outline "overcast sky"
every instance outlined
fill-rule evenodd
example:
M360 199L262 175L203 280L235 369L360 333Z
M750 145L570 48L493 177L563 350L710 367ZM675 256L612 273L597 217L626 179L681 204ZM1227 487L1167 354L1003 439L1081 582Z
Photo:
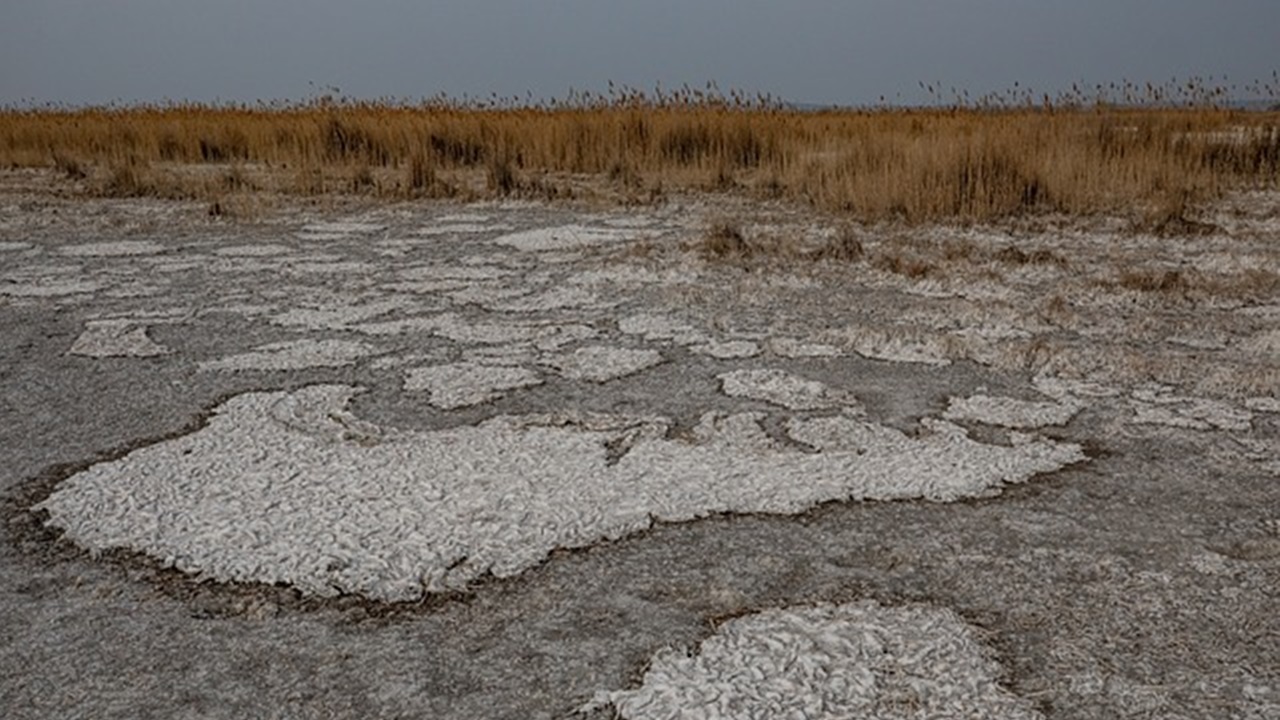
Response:
M1208 75L1240 83L1270 76L1280 65L1280 0L559 0L0 0L0 105L43 103L99 104L116 101L304 99L334 85L346 97L411 99L435 95L564 97L569 89L605 90L608 80L640 88L702 86L706 81L797 102L871 105L882 95L901 102L922 102L919 80L968 89L975 95L1019 84L1053 93L1075 82L1156 81Z

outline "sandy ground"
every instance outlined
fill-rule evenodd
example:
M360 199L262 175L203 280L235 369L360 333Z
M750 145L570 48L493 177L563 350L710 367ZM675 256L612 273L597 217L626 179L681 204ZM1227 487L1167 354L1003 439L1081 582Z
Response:
M200 204L65 197L41 175L8 172L0 183L0 466L5 542L0 547L0 706L7 717L430 717L434 718L695 717L1280 717L1280 197L1242 194L1205 214L1216 232L1182 237L1149 237L1111 221L1017 221L993 228L853 228L790 208L722 197L677 198L642 208L485 204L283 204L250 220L210 219ZM704 229L729 219L754 251L709 258ZM841 259L822 251L853 240L864 252Z

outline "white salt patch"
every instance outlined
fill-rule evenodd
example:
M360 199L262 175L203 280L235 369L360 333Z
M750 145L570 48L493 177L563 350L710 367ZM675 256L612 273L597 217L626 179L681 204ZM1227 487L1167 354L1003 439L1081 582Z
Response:
M622 266L582 271L571 276L568 280L569 284L592 285L603 285L607 287L639 287L647 285L669 286L680 285L692 285L700 282L701 278L697 271L690 269L673 269L655 270L644 267L626 265Z
M422 237L474 234L489 231L498 231L509 228L509 226L496 226L478 223L450 223L420 228L413 231L414 235Z
M557 227L535 229L504 235L493 240L497 243L524 251L550 251L576 249L636 239L643 234L633 230L585 226L581 225L565 225Z
M692 346L688 349L692 352L720 359L733 359L754 357L760 354L761 350L760 346L755 342L742 340L721 342L714 340L705 344Z
M1227 345L1221 338L1204 336L1186 335L1166 338L1166 342L1195 349L1210 350L1221 350L1226 349Z
M1005 397L995 397L983 394L976 394L968 398L952 397L943 417L949 420L965 420L1011 428L1037 428L1063 425L1078 413L1082 406L1072 403L1024 401Z
M316 241L326 241L346 239L350 236L380 232L386 229L386 225L357 222L321 222L306 225L294 234L301 239Z
M67 246L60 249L61 253L68 256L83 257L113 257L147 255L157 254L165 251L165 246L151 241L129 241L116 241L89 243Z
M580 348L573 352L550 359L546 362L566 378L601 383L636 373L655 366L664 361L659 351L622 348L605 346L589 346Z
M492 217L484 214L467 212L463 213L446 214L435 218L436 222L444 224L469 223L489 223Z
M410 392L429 391L431 404L444 409L453 409L479 404L501 397L504 391L541 384L544 380L534 371L521 367L480 365L469 363L452 363L408 370L404 384L405 390Z
M681 649L665 649L651 659L639 689L599 692L580 712L611 708L624 720L779 718L812 720L954 718L998 718L1010 720L1037 720L1042 717L1031 702L1006 691L1000 682L1006 674L972 628L950 610L923 606L884 607L872 600L848 604L770 610L725 621L692 655Z
M532 287L500 285L489 283L475 283L457 291L446 293L451 301L460 304L466 304L473 303L488 307L515 298L528 295L534 291Z
M1276 360L1280 360L1280 328L1255 334L1240 343L1239 347L1246 351Z
M69 280L50 277L41 278L31 282L6 281L0 284L0 295L15 297L48 298L90 293L96 292L107 286L103 283L83 280Z
M196 312L196 317L203 317L213 314L223 313L240 315L246 317L258 317L278 311L278 305L272 304L248 303L238 303L234 302L222 305L213 305Z
M274 256L293 252L292 248L279 244L266 243L257 245L241 245L217 248L213 251L216 255L238 257L259 257Z
M1244 315L1265 320L1273 320L1280 321L1280 304L1249 306L1238 309L1234 312Z
M572 323L560 325L547 325L540 328L534 339L534 344L539 350L548 351L558 350L568 345L598 337L599 333L595 328L587 325Z
M1270 397L1254 397L1246 399L1244 403L1246 408L1257 412L1280 413L1280 398Z
M858 401L851 393L834 390L822 382L806 379L778 369L762 369L758 370L738 370L716 376L721 382L721 391L732 397L742 397L766 402L794 410L809 410L840 407L858 408Z
M436 317L435 333L459 343L477 343L498 344L533 340L538 336L541 328L537 326L511 323L480 321L471 322L452 312Z
M281 266L281 270L295 274L339 274L358 278L372 276L382 269L379 265L358 261L326 261L287 263Z
M468 282L457 280L427 280L429 281L381 283L377 285L378 289L389 292L422 295L427 295L453 291L467 287Z
M1058 401L1069 402L1076 398L1107 398L1119 396L1120 390L1098 383L1073 380L1041 374L1033 379L1033 385L1039 392Z
M628 216L624 217L611 217L600 220L604 225L615 228L634 229L651 227L658 223L656 218L637 216Z
M410 353L399 355L390 355L377 358L370 362L369 367L376 370L387 370L400 368L409 365L421 365L427 363L442 363L448 360L447 354L442 352L436 353Z
M810 343L790 338L776 338L770 340L768 344L771 352L776 355L791 358L820 357L839 357L842 353L839 348L830 345L818 343Z
M1032 333L1024 329L1002 324L984 324L975 326L967 327L952 331L951 334L965 338L976 338L986 340L1004 340L1027 339L1034 337Z
M649 341L668 340L680 345L702 344L711 339L703 332L679 320L669 317L645 313L641 313L624 318L618 321L619 330L625 334L638 335Z
M179 258L163 257L152 259L147 263L150 270L163 273L173 273L189 271L193 269L209 267L209 261L200 257L183 256Z
M1201 430L1215 429L1239 431L1250 430L1253 413L1222 401L1178 396L1172 393L1171 389L1163 386L1136 389L1132 394L1131 405L1135 413L1132 422L1136 424L1160 425Z
M249 370L291 370L321 367L338 367L352 364L358 359L377 353L377 348L364 343L339 340L322 340L305 339L301 340L272 343L256 347L253 351L199 364L199 369L228 371Z
M507 312L544 312L553 310L591 306L598 308L614 306L619 303L601 305L596 294L572 287L558 287L533 295L488 303L486 307L493 310Z
M148 357L169 354L171 350L155 342L149 337L145 326L138 326L128 321L110 320L87 322L86 328L68 350L68 354L99 358L106 357Z
M539 350L532 343L514 343L507 345L488 345L474 346L466 349L463 354L463 361L471 364L509 366L519 366L533 364L538 360Z
M853 350L864 357L894 362L915 363L941 366L950 365L950 359L946 356L945 347L934 338L915 338L886 331L857 330L850 332L850 345Z
M801 439L831 441L815 453L769 443L752 416L708 414L695 439L669 439L636 425L596 430L553 419L531 422L505 416L474 426L434 431L384 431L359 422L344 409L355 390L344 386L316 386L292 392L248 393L221 404L205 427L189 435L151 445L71 476L39 507L69 539L95 551L121 546L145 552L170 566L216 580L291 584L308 594L358 593L382 601L412 600L425 593L461 587L487 572L506 578L543 561L556 547L580 547L647 528L653 521L684 521L720 512L796 513L830 500L909 498L948 500L990 494L1003 485L1085 459L1078 446L1042 440L1011 448L971 442L959 429L941 422L917 439L886 428L875 438L866 424L839 417L794 424ZM609 447L630 449L612 463ZM866 437L871 440L851 450L844 447Z
M34 246L30 243L22 242L14 242L4 241L0 243L0 252L10 252L30 249Z
M401 278L410 281L435 281L439 280L462 281L474 281L497 280L511 275L514 271L508 268L492 265L456 264L434 264L403 269L396 274Z
M391 298L360 304L339 304L318 308L296 308L271 317L271 322L278 325L314 329L344 329L362 321L384 315L391 312L420 304L404 298Z
M165 288L144 282L134 280L117 284L103 292L102 296L109 298L122 299L133 298L152 297L161 293Z

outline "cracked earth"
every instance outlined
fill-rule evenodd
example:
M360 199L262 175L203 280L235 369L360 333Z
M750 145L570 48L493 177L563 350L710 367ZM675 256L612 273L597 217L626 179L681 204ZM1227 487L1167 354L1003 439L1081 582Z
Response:
M0 697L6 717L710 717L1278 717L1280 706L1280 292L1256 280L1278 266L1275 196L1243 196L1219 208L1213 237L1151 238L1098 223L985 228L858 229L864 260L816 260L839 223L784 207L722 198L678 198L658 207L611 209L519 203L289 206L248 222L211 221L194 204L62 198L11 172L0 196L0 473L6 541L0 548ZM730 216L750 235L799 248L773 257L708 259L698 243L707 225ZM1124 273L1196 268L1202 283L1173 292L1123 281ZM893 257L931 264L928 272L897 272Z

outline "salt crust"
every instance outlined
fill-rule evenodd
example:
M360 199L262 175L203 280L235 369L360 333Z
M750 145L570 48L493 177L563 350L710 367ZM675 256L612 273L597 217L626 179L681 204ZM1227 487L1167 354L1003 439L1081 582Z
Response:
M601 304L598 297L594 294L574 287L557 287L534 295L488 303L485 305L488 309L507 312L542 312L561 309L591 306L596 307L613 307L617 302Z
M352 235L368 234L385 230L386 225L358 222L321 222L305 225L295 235L301 239L318 241L339 240L345 239Z
M529 342L543 350L553 350L574 342L594 337L599 333L592 327L576 323L562 324L515 323L506 322L469 321L455 312L437 315L352 325L350 329L371 335L392 335L414 332L430 333L464 344L503 344Z
M1079 398L1109 398L1118 396L1121 392L1117 389L1100 383L1078 380L1074 380L1048 375L1038 375L1033 380L1034 387L1041 393L1056 400L1064 402L1071 402Z
M464 362L417 368L408 371L404 385L406 392L429 391L431 404L444 409L455 409L479 404L501 397L504 391L537 385L544 382L537 372L527 368L502 365L486 365Z
M1275 359L1280 357L1280 329L1257 333L1240 343L1240 347L1245 351Z
M943 417L949 420L966 420L1005 427L1022 429L1064 425L1079 412L1081 406L1075 403L1041 402L1026 401L1003 397L995 397L983 394L976 394L968 398L951 398Z
M308 261L281 265L279 271L297 275L328 274L339 274L357 278L370 277L382 269L379 265L360 261Z
M571 224L557 227L533 229L500 236L494 242L523 251L531 252L565 250L589 247L636 239L645 234L636 230L598 227Z
M848 346L860 355L869 358L896 362L917 363L938 366L945 366L951 364L944 348L937 338L929 336L916 339L907 336L905 328L901 336L892 331L850 327L841 332L849 338Z
M611 707L627 720L775 718L814 720L856 718L990 718L1004 720L1029 720L1042 717L1027 700L1010 693L998 683L1003 670L969 626L951 610L915 605L893 608L866 601L848 604L770 610L725 621L692 655L681 649L667 649L653 657L638 689L599 693L579 713Z
M486 282L470 283L466 287L446 293L451 302L459 304L466 304L473 303L488 307L498 303L531 294L533 289L528 287L501 285Z
M1236 407L1226 402L1208 399L1177 396L1170 387L1156 385L1135 390L1132 394L1131 405L1135 414L1132 422L1137 424L1161 425L1199 430L1210 430L1214 429L1240 431L1250 430L1252 424L1253 414L1247 410Z
M471 363L487 365L500 365L511 366L536 364L540 354L538 348L532 343L522 342L503 345L481 345L467 348L463 351L462 360Z
M128 321L114 320L90 321L84 330L68 350L68 354L99 358L106 357L149 357L170 354L171 350L153 341L147 334L147 328Z
M339 340L323 340L304 339L260 345L250 352L227 357L214 361L200 362L199 370L211 371L265 370L270 371L302 369L320 367L338 367L353 364L357 359L378 353L377 349L365 343Z
M619 330L625 334L638 335L649 341L668 340L680 345L688 345L704 343L712 340L705 333L679 320L665 316L643 313L626 317L618 321Z
M771 352L776 355L789 358L826 357L838 357L843 354L840 349L834 346L818 343L810 343L790 338L775 338L770 340L768 344Z
M698 273L692 269L676 268L657 270L644 267L630 266L618 266L577 272L568 279L568 283L582 285L604 285L610 287L641 287L647 285L671 286L680 285L692 285L698 283L701 279Z
M488 223L491 219L491 216L479 213L464 212L462 213L453 213L440 216L435 218L435 222L443 224L476 223Z
M1245 400L1245 407L1256 412L1280 413L1280 398L1262 396L1249 398Z
M360 322L401 309L422 304L405 298L390 298L361 304L349 303L340 303L318 308L295 308L276 315L271 318L272 323L285 326L305 327L309 329L343 329Z
M721 389L726 395L763 401L793 410L810 410L841 407L858 408L858 401L852 394L835 390L821 382L805 379L779 369L750 369L727 372L716 377L721 383Z
M657 365L664 361L659 351L602 346L588 346L577 349L573 352L549 359L546 363L554 368L564 377L575 380L582 380L600 383L633 374Z
M828 500L922 498L946 500L989 494L1002 486L1085 459L1078 446L1041 439L1011 448L971 442L958 427L936 420L918 438L846 417L792 422L791 432L821 452L777 446L759 426L760 414L707 413L691 439L667 439L662 424L630 419L581 424L573 418L499 417L478 425L433 431L388 431L360 423L345 410L355 388L329 385L284 392L242 394L220 405L202 430L141 449L73 475L39 507L68 538L93 551L125 546L150 554L169 566L217 580L291 584L308 594L356 593L381 601L413 600L425 593L461 587L481 575L512 576L540 562L556 547L577 547L639 531L655 521L685 521L719 512L797 513ZM612 463L608 448L630 448Z
M147 255L153 255L166 251L165 246L151 241L131 240L118 241L87 243L61 247L60 252L64 255L76 257L113 257Z
M690 351L696 353L720 359L735 359L755 357L761 353L761 347L755 342L743 340L719 342L714 340L703 344L689 347Z
M504 225L496 226L479 223L457 222L419 228L413 231L414 235L421 237L429 237L447 235L456 235L482 233L487 231L508 229L510 227Z
M441 280L464 281L474 281L497 280L511 275L514 271L507 268L491 265L432 264L408 268L397 273L398 277L410 281L437 281Z
M265 243L258 245L242 245L217 248L213 250L214 254L221 256L244 257L262 257L273 256L291 253L293 249L288 246L280 244Z
M91 281L60 279L51 277L38 279L33 282L25 282L7 281L0 284L0 294L15 297L27 297L40 298L57 297L95 292L105 287L104 283Z

